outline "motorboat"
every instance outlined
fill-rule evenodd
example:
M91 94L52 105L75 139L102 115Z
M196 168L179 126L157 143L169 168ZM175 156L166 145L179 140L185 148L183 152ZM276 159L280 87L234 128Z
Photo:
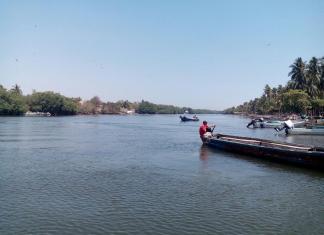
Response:
M189 118L185 116L180 116L180 118L182 122L193 121L199 121L199 118L196 116L191 117L193 118Z
M262 119L253 119L247 126L248 128L252 126L254 128L274 128L283 126L283 121L275 120L271 120L265 121Z

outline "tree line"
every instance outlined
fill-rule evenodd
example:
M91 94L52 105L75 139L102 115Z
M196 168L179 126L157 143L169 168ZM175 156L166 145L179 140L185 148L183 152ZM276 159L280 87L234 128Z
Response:
M63 95L49 91L47 92L34 92L30 95L23 95L22 91L18 85L13 86L12 89L7 90L0 84L0 115L24 115L27 111L36 112L48 112L54 115L72 115L78 113L78 105L77 100L63 96Z
M323 114L324 110L324 57L320 58L312 57L309 62L305 61L299 57L289 66L291 70L288 74L290 79L285 86L280 85L272 88L268 85L266 85L260 98L259 97L244 103L236 107L227 108L224 112L227 113L235 113L260 114L271 114L292 113L318 115Z
M136 111L137 113L142 114L184 114L182 113L187 112L190 114L207 114L218 113L217 111L205 109L193 109L189 107L179 107L171 105L154 104L147 101L142 100L141 102L137 104Z
M194 109L187 107L179 107L171 105L161 105L142 100L141 102L131 102L127 100L122 100L115 102L102 102L97 95L89 100L84 101L80 98L70 98L51 91L39 92L34 91L32 94L24 95L22 91L18 85L13 86L11 89L7 89L0 85L0 115L24 115L27 111L49 113L54 116L59 115L70 115L83 114L87 115L96 114L123 114L129 111L141 114L181 114L187 111L192 114L194 113L198 114L205 113L216 113L214 111L203 109Z

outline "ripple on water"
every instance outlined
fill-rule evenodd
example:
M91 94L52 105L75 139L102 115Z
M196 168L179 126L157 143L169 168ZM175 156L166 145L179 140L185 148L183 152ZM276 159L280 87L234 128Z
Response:
M50 124L44 119L8 119L4 122L0 122L1 138L0 167L0 234L178 234L319 234L323 231L324 179L323 174L315 173L305 170L257 160L233 154L201 149L201 145L197 133L197 125L178 123L178 116L160 116L132 117L100 116L95 118L82 117L50 119ZM212 120L225 129L236 128L235 132L252 134L243 125L245 120L221 116L207 116L202 119ZM24 142L9 142L18 138L29 140ZM51 125L51 135L43 135ZM9 133L23 133L16 136ZM42 136L34 137L35 132ZM37 131L33 131L36 125Z

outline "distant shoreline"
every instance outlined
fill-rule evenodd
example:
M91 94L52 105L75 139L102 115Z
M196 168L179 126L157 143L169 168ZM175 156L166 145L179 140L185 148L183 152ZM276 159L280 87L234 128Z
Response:
M165 113L145 114L141 113L127 114L109 113L103 113L105 114L100 113L98 114L82 114L64 115L58 115L44 116L38 115L40 116L35 116L17 115L0 115L0 117L22 117L31 118L40 117L44 118L59 117L67 117L84 116L114 116L143 116L164 115L173 115L178 116L183 114ZM229 115L238 115L236 114L226 114L219 112L221 113L206 113L196 114L199 115L216 115L220 114Z
M131 102L127 100L122 100L115 102L104 102L97 96L95 96L89 100L83 100L79 97L71 98L52 91L38 92L34 91L32 94L24 95L20 87L16 84L11 89L7 89L0 85L0 100L2 101L0 104L0 116L21 116L26 114L29 116L62 116L82 114L85 115L108 114L122 115L126 114L181 114L185 113L192 114L207 114L220 113L220 111L205 109L195 109L188 107L180 107L172 105L156 104L143 100L139 102Z

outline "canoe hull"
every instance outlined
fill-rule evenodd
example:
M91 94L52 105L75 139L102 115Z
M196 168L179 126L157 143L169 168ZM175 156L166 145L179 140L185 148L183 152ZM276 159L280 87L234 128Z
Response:
M230 152L233 152L262 159L280 162L318 169L324 171L324 151L311 151L303 149L305 146L301 147L298 145L291 145L301 149L288 148L284 148L270 147L265 144L252 144L242 143L234 141L229 141L225 139L215 137L213 137L206 141L206 144L211 147ZM249 138L245 138L245 140L249 139L259 141L265 141L265 143L270 143L269 141ZM286 145L286 143L272 142L281 145ZM242 138L240 137L234 137L237 138Z

